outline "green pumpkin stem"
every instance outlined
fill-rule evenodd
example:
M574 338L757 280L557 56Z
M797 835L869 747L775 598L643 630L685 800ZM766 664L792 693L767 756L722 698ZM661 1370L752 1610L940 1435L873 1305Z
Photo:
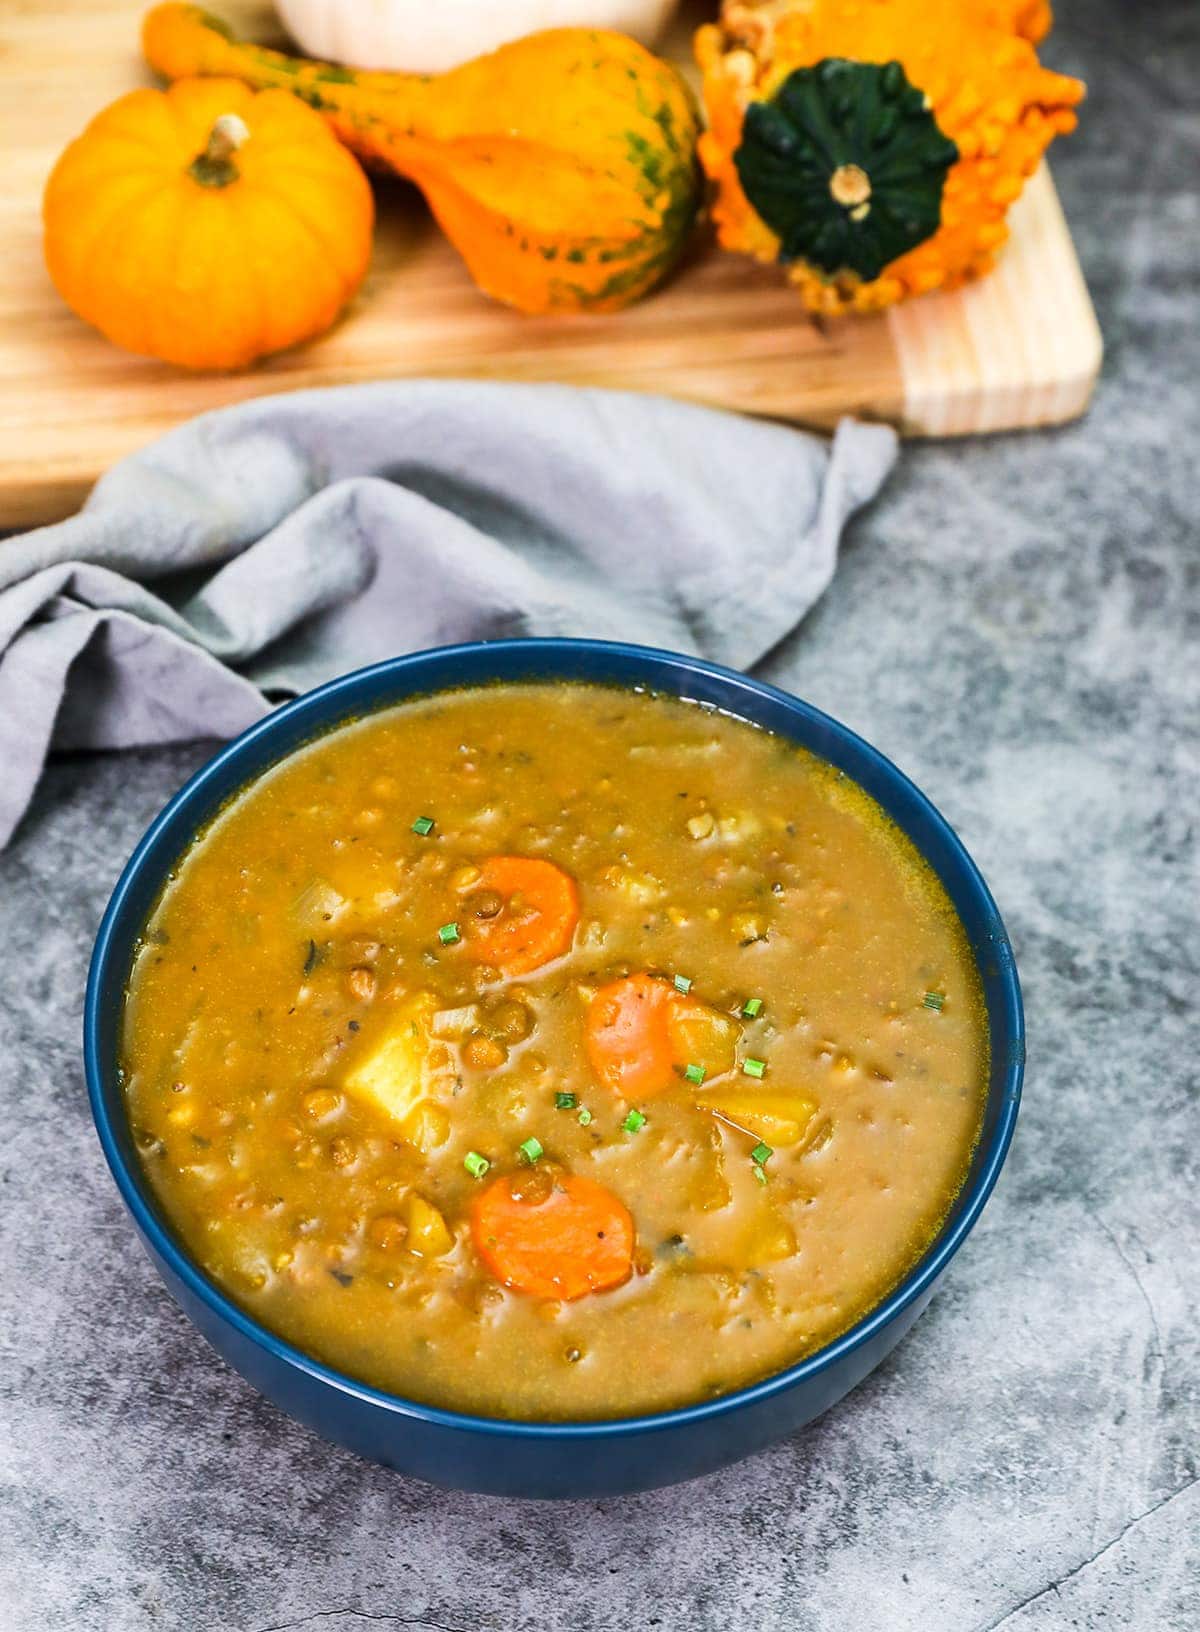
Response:
M958 159L958 148L940 129L924 94L910 83L900 63L875 64L828 57L813 66L794 70L771 97L749 104L734 161L746 199L780 239L780 261L804 260L831 278L853 273L866 282L879 277L884 267L931 236L939 228L945 176Z
M215 121L205 147L188 168L188 174L201 186L217 188L227 186L239 178L240 172L233 156L250 135L249 128L241 117L235 114L224 114Z

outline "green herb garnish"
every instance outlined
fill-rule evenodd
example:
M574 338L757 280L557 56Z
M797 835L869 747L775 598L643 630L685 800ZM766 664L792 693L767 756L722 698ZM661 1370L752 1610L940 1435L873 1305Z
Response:
M742 1069L744 1074L754 1078L761 1078L764 1074L766 1067L766 1062L753 1058L746 1058L743 1062Z
M753 1019L758 1017L763 1007L763 1000L758 997L752 997L745 1002L742 1008L741 1012L744 1017Z
M646 1116L634 1108L629 1113L621 1125L624 1131L631 1133L635 1133L643 1127L647 1120Z
M692 985L692 980L688 977L676 974L673 983L676 990L685 995L689 993Z
M445 945L451 945L457 943L460 938L458 922L450 922L440 927L437 932L440 942Z
M686 1079L693 1083L698 1084L703 1083L705 1076L705 1069L701 1064L691 1063L685 1068L684 1075Z
M750 1153L751 1161L760 1167L767 1162L774 1153L773 1148L761 1141Z
M543 1146L536 1137L531 1136L519 1145L518 1149L524 1159L531 1164L536 1163L544 1152Z
M593 1121L593 1113L586 1107L582 1107L579 1111L577 1120L583 1126L587 1126Z
M474 1150L468 1152L464 1159L464 1167L471 1176L477 1179L483 1177L489 1169L491 1164L488 1159Z
M923 1006L929 1009L940 1012L945 1004L945 994L937 991L926 991L923 1001Z
M572 1092L564 1092L560 1091L555 1094L555 1104L557 1109L562 1110L568 1110L575 1109L577 1104L577 1096Z
M434 826L434 820L427 816L419 816L411 825L411 831L421 836L427 836L432 830Z
M768 1177L762 1166L756 1165L753 1169L755 1179L761 1184L766 1185L768 1182Z

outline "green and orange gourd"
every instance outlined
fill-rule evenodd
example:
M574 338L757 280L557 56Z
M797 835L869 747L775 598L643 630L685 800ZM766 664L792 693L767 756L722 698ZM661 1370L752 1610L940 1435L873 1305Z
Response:
M715 187L713 213L721 245L784 266L808 308L826 315L883 308L915 294L954 287L987 271L1007 234L1006 214L1054 136L1074 129L1083 84L1041 67L1034 48L1050 27L1050 8L1040 0L726 0L719 23L701 27L695 39L710 127L699 143L702 162Z
M143 26L143 47L149 63L169 80L211 75L236 78L257 89L280 88L323 116L334 133L369 166L393 171L417 184L478 285L492 297L528 313L616 310L639 297L663 279L682 252L700 204L701 178L696 159L698 116L691 94L676 71L627 36L589 29L559 29L531 35L438 76L360 71L292 57L234 39L224 23L192 5L164 4L149 12Z

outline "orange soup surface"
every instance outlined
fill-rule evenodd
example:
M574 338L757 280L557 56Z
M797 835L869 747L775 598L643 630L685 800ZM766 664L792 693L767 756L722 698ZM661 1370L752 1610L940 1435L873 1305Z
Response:
M123 1086L140 1157L165 1216L207 1274L262 1323L313 1356L367 1383L425 1402L485 1415L541 1420L619 1417L704 1400L766 1376L830 1341L894 1287L930 1242L963 1180L980 1127L989 1049L977 972L961 926L936 878L877 806L850 780L790 742L694 703L589 685L518 684L435 695L345 725L294 754L235 798L189 848L145 925L128 988L122 1035Z

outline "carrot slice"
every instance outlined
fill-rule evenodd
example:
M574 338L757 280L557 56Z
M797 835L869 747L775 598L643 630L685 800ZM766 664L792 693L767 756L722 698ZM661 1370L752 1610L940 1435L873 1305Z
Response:
M569 1300L622 1284L630 1276L635 1235L632 1217L616 1196L596 1182L576 1175L559 1176L544 1200L523 1200L514 1195L510 1175L496 1179L473 1201L471 1227L476 1247L491 1273L506 1286L535 1296Z
M662 980L641 972L613 982L599 989L588 1006L585 1024L585 1044L592 1071L601 1083L627 1099L648 1097L668 1089L676 1080L674 1048L668 1023L673 989Z
M591 1068L600 1082L628 1100L658 1094L677 1083L677 1074L690 1064L702 1065L706 1078L722 1075L733 1068L740 1029L736 1021L692 997L683 995L663 980L641 972L600 988L589 1005L585 1026L585 1041Z
M579 916L579 893L573 877L549 861L525 857L497 855L480 862L481 878L463 902L468 914L463 942L469 955L509 976L527 974L565 953L570 947ZM485 917L472 909L472 902L497 909Z

